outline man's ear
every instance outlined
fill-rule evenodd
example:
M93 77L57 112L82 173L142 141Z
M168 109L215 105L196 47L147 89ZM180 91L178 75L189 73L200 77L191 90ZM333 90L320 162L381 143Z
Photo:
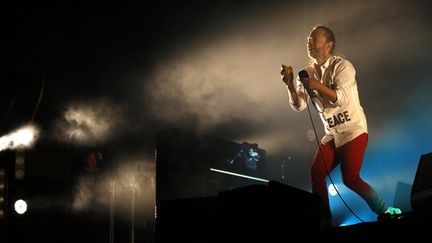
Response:
M329 52L331 53L331 49L332 50L334 46L334 42L332 41L326 43L326 47L329 48Z

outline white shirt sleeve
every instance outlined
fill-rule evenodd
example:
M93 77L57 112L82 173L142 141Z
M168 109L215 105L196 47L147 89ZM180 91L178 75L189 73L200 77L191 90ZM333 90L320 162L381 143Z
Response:
M305 109L307 104L306 103L306 94L305 89L303 85L299 80L299 78L297 75L296 82L296 90L298 98L299 106L300 107L296 107L292 101L292 99L290 99L290 105L293 110L297 111L301 111Z

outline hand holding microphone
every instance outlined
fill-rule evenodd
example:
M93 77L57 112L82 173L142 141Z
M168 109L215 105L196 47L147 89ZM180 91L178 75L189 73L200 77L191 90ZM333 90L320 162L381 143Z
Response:
M318 87L317 86L319 83L320 82L313 78L310 78L308 73L306 70L302 70L298 73L299 79L299 80L308 91L309 92L313 92L311 91L317 92L315 91Z
M319 113L323 112L324 108L323 109L323 104L318 94L318 91L312 87L311 86L316 83L320 82L312 78L310 78L308 72L305 70L301 70L298 75L300 80L305 88L314 106L317 110Z
M303 86L309 91L310 84L309 79L309 75L307 71L303 69L304 70L301 70L298 74L300 82L302 82Z
M317 82L317 81L309 77L309 75L307 71L305 70L301 70L298 74L300 82L302 83L308 93L310 97L316 96L316 90L312 87L313 83L313 82Z

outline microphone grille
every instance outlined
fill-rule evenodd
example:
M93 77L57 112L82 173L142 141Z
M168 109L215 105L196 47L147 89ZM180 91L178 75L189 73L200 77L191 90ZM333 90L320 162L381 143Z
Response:
M298 75L300 79L300 80L304 78L308 78L309 76L308 72L307 71L303 69L304 70L301 70L298 74Z

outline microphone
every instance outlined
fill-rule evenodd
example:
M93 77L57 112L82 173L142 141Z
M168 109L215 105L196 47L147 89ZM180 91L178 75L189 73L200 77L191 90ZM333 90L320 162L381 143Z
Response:
M301 82L304 78L309 78L309 75L307 71L303 69L304 70L299 71L298 75ZM311 90L309 90L309 85L306 85L302 82L304 86L308 92L309 93L311 93Z
M300 80L305 79L303 78L308 78L309 76L308 72L307 71L303 69L304 70L302 70L298 73Z
M318 91L309 89L309 85L306 85L302 82L313 104L317 110L319 112L323 112L324 108L323 109L323 104L321 100L318 95ZM307 71L303 69L298 74L300 81L305 78L309 78L309 75Z

